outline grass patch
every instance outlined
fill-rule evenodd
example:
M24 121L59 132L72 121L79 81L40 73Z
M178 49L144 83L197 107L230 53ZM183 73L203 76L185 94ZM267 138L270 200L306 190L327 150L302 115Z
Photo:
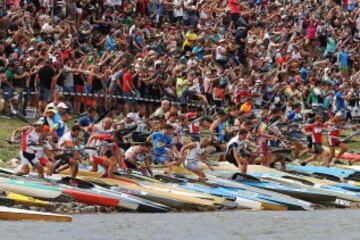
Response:
M12 119L0 118L0 140L1 138L0 145L0 165L4 165L5 164L11 159L18 156L19 146L18 144L9 144L5 141L2 140L10 139L11 137L12 132L18 128L24 126L24 123L18 120Z

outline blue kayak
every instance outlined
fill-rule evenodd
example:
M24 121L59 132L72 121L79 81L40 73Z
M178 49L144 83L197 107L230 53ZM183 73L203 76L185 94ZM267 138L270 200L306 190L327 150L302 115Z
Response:
M287 170L305 174L309 174L314 175L321 176L330 180L332 180L331 177L332 176L339 178L340 180L345 179L352 179L352 181L356 175L360 174L360 173L352 170L338 168L334 167L312 166L307 166L288 165ZM336 186L343 189L353 191L360 192L360 187L352 185L353 184L343 183L336 183L335 186ZM326 177L330 175L330 179Z

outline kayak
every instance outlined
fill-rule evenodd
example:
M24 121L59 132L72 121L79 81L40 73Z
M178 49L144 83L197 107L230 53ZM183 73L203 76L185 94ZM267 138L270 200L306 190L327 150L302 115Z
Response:
M342 205L343 201L342 200L358 202L360 201L360 199L356 192L353 192L329 185L329 181L325 180L317 179L312 177L300 176L295 175L284 172L274 169L262 166L256 165L249 165L248 170L249 174L267 181L275 182L283 184L287 186L301 188L325 194L337 196L335 203ZM350 202L344 202L344 206L348 206Z
M335 177L340 179L340 180L344 179L347 180L360 181L360 172L359 172L352 170L333 167L317 166L305 165L307 166L288 165L287 168L289 170L301 173L311 174L319 176L322 176L326 178L329 177L331 181L331 176L335 176Z
M186 196L193 197L201 199L209 200L213 201L215 205L224 206L222 205L227 205L227 203L224 198L215 196L209 194L201 193L194 191L186 190L182 189L177 185L164 183L159 181L155 179L149 179L145 177L137 177L133 176L131 177L121 176L117 176L116 179L118 179L134 183L140 185L146 189L150 188L159 191L167 193L172 193L181 195ZM143 180L138 180L138 179L142 179Z
M238 192L238 193L242 194L241 196L252 199L256 199L278 204L285 206L290 210L312 210L312 203L290 197L286 195L254 187L250 186L230 180L218 177L214 175L207 174L207 183L223 187L229 190ZM195 176L187 175L183 175L183 177L193 180L198 177Z
M296 198L306 201L317 203L323 203L332 202L336 200L336 196L321 193L302 188L290 187L279 183L266 181L256 178L252 176L249 177L243 174L237 173L231 177L236 181L247 185L280 193Z
M35 182L26 180L22 180L19 178L13 178L9 176L8 178L0 177L0 190L4 191L11 192L34 198L43 199L61 202L68 201L71 199L63 193L62 188L57 187L50 185L46 185L39 182Z
M204 185L200 183L191 183L187 182L182 179L176 178L175 176L161 175L157 175L156 177L164 181L181 183L178 185L184 189L196 191L210 194L223 197L229 199L233 201L241 208L251 209L256 210L266 209L271 210L286 210L286 207L279 204L269 203L271 202L260 200L256 200L252 198L247 198L238 193L219 186L213 186Z
M301 200L282 194L270 191L263 189L250 186L243 184L227 179L221 178L210 173L206 174L208 180L207 183L218 185L222 186L226 188L233 188L238 189L245 190L249 192L253 192L260 195L258 199L269 201L273 203L278 203L282 205L287 206L289 210L302 209L312 209L312 203ZM172 169L176 174L192 180L197 180L197 176L191 172L185 169L184 171L181 167L177 167ZM220 163L219 166L222 165L228 167L230 165ZM237 167L236 170L232 172L238 172ZM256 195L251 195L252 199ZM179 174L184 172L187 174ZM283 202L279 201L282 198ZM245 193L247 192L242 192Z
M73 180L73 185L76 181L76 187L80 189L112 198L119 200L119 207L123 208L123 209L141 212L157 212L157 213L170 211L170 208L164 205L159 204L155 202L148 201L119 191L114 191L97 185L90 182L85 181L78 179L72 179L68 177L60 179L59 183L69 184L69 180Z
M34 211L18 209L6 207L0 207L0 220L21 221L40 221L61 222L69 222L73 221L71 216L57 214Z
M359 160L360 158L360 154L351 153L347 152L346 152L339 158L341 159L350 161ZM329 148L325 146L324 145L324 150L329 151ZM336 150L335 152L336 156L338 154L340 150Z
M36 199L19 194L8 192L4 193L2 197L0 194L0 198L1 197L14 201L14 203L26 205L37 206L49 206L50 204L50 202Z
M72 197L77 201L83 203L90 205L95 205L109 207L117 207L120 205L120 201L117 199L108 197L98 194L83 191L74 189L68 189L64 188L63 193Z
M107 178L105 179L100 179L104 182L108 184L120 186L120 189L132 190L149 193L158 197L163 198L168 198L170 202L173 199L177 200L184 203L188 207L185 209L215 209L219 207L210 199L205 199L199 198L192 196L185 195L180 192L178 193L168 190L168 191L156 189L152 188L152 187L118 179ZM111 188L114 190L118 190L119 188Z

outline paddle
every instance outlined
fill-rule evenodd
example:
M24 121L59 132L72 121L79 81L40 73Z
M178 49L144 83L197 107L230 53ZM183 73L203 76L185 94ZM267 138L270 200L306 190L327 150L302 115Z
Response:
M87 116L87 113L84 113L70 118L67 120L70 121L75 120L80 118L83 117Z
M15 117L21 121L27 124L28 125L33 126L33 124L29 122L27 118L19 112L15 110L13 110L11 111L14 116Z

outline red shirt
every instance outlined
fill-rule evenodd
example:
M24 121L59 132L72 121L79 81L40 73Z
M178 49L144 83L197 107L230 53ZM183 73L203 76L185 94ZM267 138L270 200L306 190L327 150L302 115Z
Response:
M228 0L228 3L229 9L232 14L236 13L240 13L240 9L238 4L238 0Z
M338 139L340 135L341 130L340 132L341 127L339 125L335 124L333 125L331 125L329 131L328 136L329 134L329 138L333 138L334 140L334 138Z
M123 76L122 81L122 90L123 94L128 92L132 90L132 76L131 72L127 71Z
M326 126L323 124L320 125L316 124L310 124L306 126L305 125L305 130L311 132L312 140L314 143L318 144L322 144L322 131Z

